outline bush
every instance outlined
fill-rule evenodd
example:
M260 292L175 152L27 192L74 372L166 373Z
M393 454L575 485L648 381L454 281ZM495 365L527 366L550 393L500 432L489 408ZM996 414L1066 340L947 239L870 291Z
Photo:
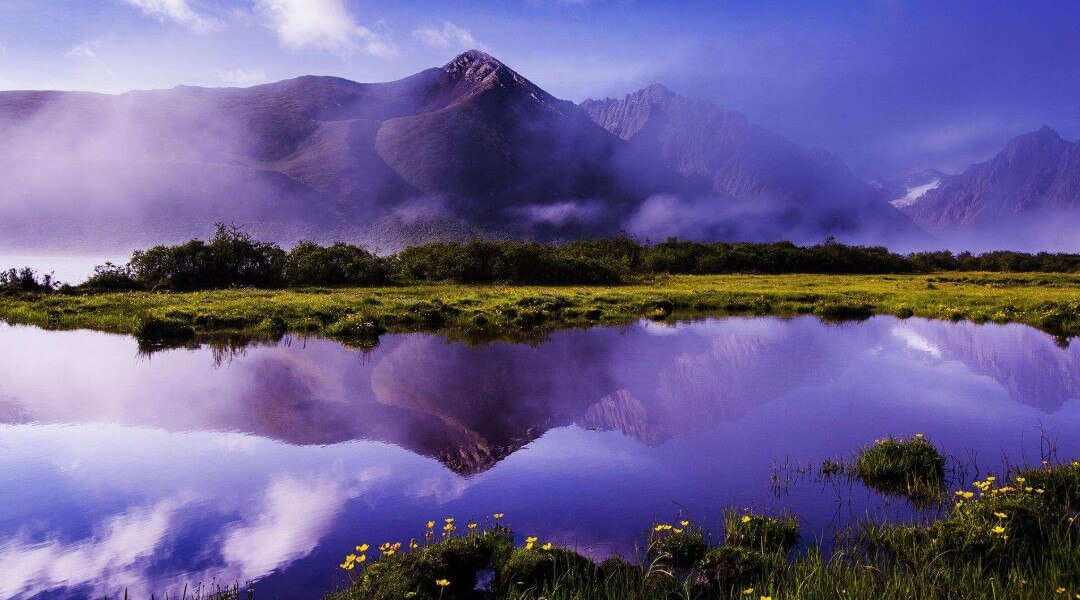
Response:
M285 255L283 279L286 285L293 286L378 285L388 283L392 269L391 260L382 258L360 247L339 242L328 247L323 247L311 242L305 242L296 246Z
M475 240L463 243L438 243L406 248L397 255L399 277L405 280L428 281L448 281L465 284L488 283L533 284L607 284L621 282L619 257L607 257L589 252L590 247L598 254L603 246L569 245L559 247L533 242L492 242Z
M131 267L127 265L119 266L107 261L104 265L97 266L93 275L76 288L81 291L94 292L126 292L142 289L142 285L134 277Z
M274 244L258 242L238 229L219 224L216 232L209 242L195 240L176 246L159 246L135 253L129 264L131 271L138 282L150 290L161 288L178 291L240 287L274 288L283 284L284 251Z
M0 294L11 295L29 293L45 294L55 291L59 286L58 282L54 281L51 274L46 274L39 277L33 269L27 267L20 269L11 269L4 271L0 271Z

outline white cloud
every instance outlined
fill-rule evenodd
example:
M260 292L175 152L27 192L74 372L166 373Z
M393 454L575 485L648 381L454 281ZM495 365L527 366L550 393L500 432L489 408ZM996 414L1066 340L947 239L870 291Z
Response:
M189 0L119 0L137 8L147 15L163 21L174 21L198 33L202 33L208 31L216 24L214 20L201 14L191 7Z
M330 479L304 481L291 477L283 477L271 483L265 494L262 505L245 522L244 526L233 529L226 534L221 551L227 563L241 565L241 572L248 574L264 574L311 552L330 528L334 519L342 510L348 498L348 492L337 481Z
M91 40L73 46L69 48L65 55L68 58L73 58L96 59L99 46L99 42Z
M219 69L215 70L215 74L222 83L228 86L243 87L248 87L268 82L269 78L263 69L259 68L249 70L241 68L233 68L231 69Z
M123 572L151 558L155 550L164 540L177 507L173 502L165 501L148 508L137 508L108 520L87 539L76 543L65 543L59 540L37 543L27 540L9 540L0 545L0 595L5 598L24 597L29 587L42 591L65 587L74 587L94 583L103 572Z
M356 22L342 0L255 0L255 10L276 33L283 44L292 49L311 48L331 52L346 53L359 49L375 56L388 56L396 53L396 49L379 35Z
M448 21L440 28L420 28L413 31L413 37L431 47L443 49L487 49L484 45L477 41L471 32Z

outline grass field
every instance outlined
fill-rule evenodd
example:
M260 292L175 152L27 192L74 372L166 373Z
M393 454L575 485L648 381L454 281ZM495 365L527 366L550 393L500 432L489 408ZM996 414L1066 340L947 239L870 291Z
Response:
M286 332L318 334L344 340L370 340L385 331L399 332L440 330L477 339L520 339L548 330L630 322L643 317L663 320L736 314L775 315L814 314L824 319L856 319L878 314L1001 323L1016 322L1034 326L1063 339L1080 335L1080 274L950 273L923 275L751 275L676 276L617 286L580 286L418 285L393 287L268 290L227 290L188 293L150 292L0 296L0 320L55 329L86 329L132 334L147 339L195 339L216 334L279 335Z

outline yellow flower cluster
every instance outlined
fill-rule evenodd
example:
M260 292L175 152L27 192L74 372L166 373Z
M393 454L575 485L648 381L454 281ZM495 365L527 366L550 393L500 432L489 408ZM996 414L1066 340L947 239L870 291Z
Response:
M369 548L368 544L364 544L356 546L356 552L359 554L349 554L345 557L345 561L338 566L344 570L350 571L356 568L357 565L360 565L366 562L366 553Z
M342 570L352 571L367 561L368 544L362 544L355 547L356 553L346 555L344 560L339 566ZM401 551L403 545L399 542L385 542L379 548L382 557L390 557ZM443 536L448 538L457 529L454 523L455 518L449 517L444 519ZM429 543L433 540L436 521L426 521L425 528L425 538ZM414 538L409 540L408 549L414 551L420 549L420 543ZM477 531L479 524L470 521L467 528L472 532ZM498 521L504 517L504 513L498 513L493 516Z

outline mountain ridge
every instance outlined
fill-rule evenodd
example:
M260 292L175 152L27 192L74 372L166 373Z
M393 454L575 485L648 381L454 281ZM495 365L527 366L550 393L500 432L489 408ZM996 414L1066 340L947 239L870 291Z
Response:
M1008 141L1000 152L986 161L972 165L957 175L946 176L936 188L928 191L917 203L905 208L905 212L918 224L949 239L966 240L977 249L979 240L994 237L999 243L1018 249L1057 249L1076 250L1080 245L1076 227L1080 225L1080 141L1066 141L1056 131L1045 125L1038 130L1017 136Z
M207 233L216 221L239 222L257 236L281 242L350 240L392 250L409 243L479 236L554 239L615 234L624 228L643 236L674 234L702 239L819 241L832 234L859 243L890 243L922 234L830 154L797 145L748 121L744 115L680 96L658 84L616 100L573 103L556 97L492 56L473 49L444 64L391 82L361 83L338 77L309 75L245 88L180 87L112 95L74 92L0 92L0 159L11 165L10 175L0 180L0 214L4 219L2 243L11 246L40 244L43 238L90 245L106 239L127 249L153 243L172 243ZM609 118L598 118L600 102L609 102Z

